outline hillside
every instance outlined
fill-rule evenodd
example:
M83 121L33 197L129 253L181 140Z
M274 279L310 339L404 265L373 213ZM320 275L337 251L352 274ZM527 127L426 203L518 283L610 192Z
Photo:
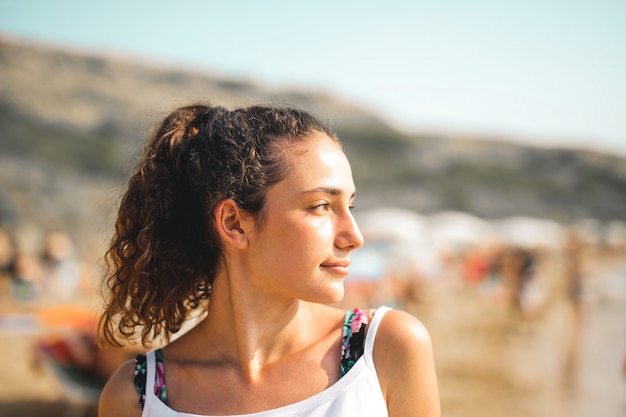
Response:
M286 89L209 73L194 72L168 65L71 52L0 37L0 222L11 226L27 224L46 229L65 229L77 234L100 235L106 225L119 190L134 162L134 156L153 123L174 106L202 101L231 106L271 102L303 107L331 122L341 137L352 163L359 194L358 207L393 205L424 213L454 209L492 218L514 215L528 215L568 222L590 217L605 220L626 218L626 160L612 155L572 149L548 149L477 139L471 140L425 134L406 135L394 130L378 116L324 92Z

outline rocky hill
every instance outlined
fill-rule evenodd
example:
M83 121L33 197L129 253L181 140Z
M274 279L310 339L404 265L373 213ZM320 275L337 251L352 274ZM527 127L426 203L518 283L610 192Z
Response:
M547 149L479 139L471 140L432 134L402 134L384 122L382 118L359 107L323 92L287 89L205 72L193 71L167 64L135 61L126 58L80 53L26 43L5 37L0 40L0 223L13 227L64 229L75 235L100 236L108 224L120 187L135 161L134 157L154 122L175 106L201 101L231 106L264 103L286 104L302 107L331 122L341 137L352 163L359 194L358 207L392 205L426 213L442 210L461 210L488 218L523 215L553 219L565 223L587 218L605 220L626 218L626 160L617 156L575 149Z

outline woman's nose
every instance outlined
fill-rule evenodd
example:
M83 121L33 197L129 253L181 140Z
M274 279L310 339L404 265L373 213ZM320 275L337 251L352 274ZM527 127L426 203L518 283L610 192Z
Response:
M348 212L345 218L341 222L341 226L337 238L337 246L342 249L355 250L363 245L364 240L356 221L350 212Z

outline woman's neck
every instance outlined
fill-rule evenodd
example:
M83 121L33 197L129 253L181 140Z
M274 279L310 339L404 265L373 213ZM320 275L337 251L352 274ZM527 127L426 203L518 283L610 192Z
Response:
M243 377L252 381L258 379L264 366L281 360L290 355L298 352L316 342L313 331L308 327L320 325L314 318L315 312L326 307L298 300L279 299L246 287L240 280L234 286L232 277L221 275L214 280L207 316L191 333L186 344L192 344L196 347L192 349L211 361L216 361L234 366Z

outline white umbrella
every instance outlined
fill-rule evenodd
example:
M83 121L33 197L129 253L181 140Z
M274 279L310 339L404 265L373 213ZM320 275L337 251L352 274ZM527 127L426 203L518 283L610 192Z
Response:
M491 241L497 237L497 231L491 223L483 219L468 213L455 211L445 211L431 215L429 219L429 227L433 244L441 248L451 248L482 245Z
M497 221L495 224L503 238L505 242L525 248L536 248L559 249L563 245L565 234L565 228L557 222L549 220L522 216L514 216Z
M357 223L366 241L409 242L419 242L424 241L428 234L426 222L424 216L412 211L393 207L383 207L355 213Z

